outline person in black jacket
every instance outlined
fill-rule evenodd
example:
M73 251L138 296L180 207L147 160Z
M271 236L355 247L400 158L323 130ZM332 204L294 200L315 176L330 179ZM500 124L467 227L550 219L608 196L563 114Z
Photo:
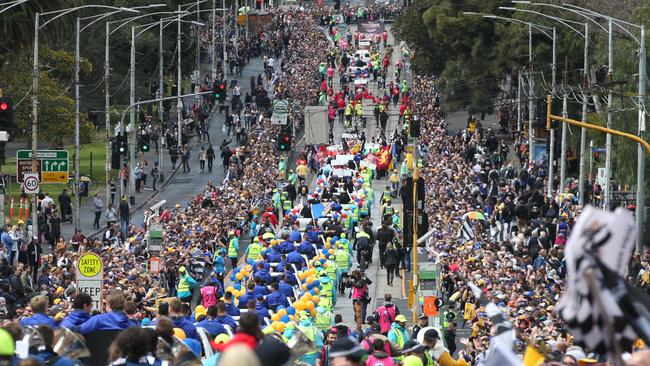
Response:
M388 243L392 242L392 240L395 234L393 229L388 226L388 222L384 221L381 227L377 230L376 237L377 242L378 240L378 245L380 260L380 267L385 269L385 261L386 255L385 253Z

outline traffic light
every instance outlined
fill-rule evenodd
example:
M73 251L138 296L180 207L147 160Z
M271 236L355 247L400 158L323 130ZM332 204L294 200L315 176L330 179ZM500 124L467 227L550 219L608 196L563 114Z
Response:
M281 151L291 151L292 133L291 129L289 128L283 128L280 132L278 142L278 150Z
M126 134L121 134L117 136L118 146L119 153L124 156L128 156L128 143Z
M600 156L600 152L597 151L593 153L593 158L594 162L598 163L599 161Z
M215 85L213 89L213 93L215 100L219 100L217 101L222 102L225 100L227 92L225 82L218 82L220 83L215 83Z
M138 150L139 150L143 152L147 152L150 150L150 146L146 139L139 139L138 144Z
M4 129L6 130L13 126L13 103L11 97L0 97L0 129Z
M120 164L120 160L121 160L119 147L120 147L119 141L115 140L114 139L111 143L111 168L114 169L119 169L121 168Z

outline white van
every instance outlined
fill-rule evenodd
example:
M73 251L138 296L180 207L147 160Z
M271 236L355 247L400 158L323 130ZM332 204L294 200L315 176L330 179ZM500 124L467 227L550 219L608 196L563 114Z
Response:
M365 63L369 63L371 60L371 56L369 50L365 49L360 49L356 51L354 55L354 59L359 59L365 62Z

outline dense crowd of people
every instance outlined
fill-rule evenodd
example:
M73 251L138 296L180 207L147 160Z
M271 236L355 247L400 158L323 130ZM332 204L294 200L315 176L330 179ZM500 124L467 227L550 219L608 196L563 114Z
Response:
M102 238L86 238L80 231L67 242L54 232L48 233L52 254L43 254L38 235L28 241L23 222L2 232L0 258L0 364L65 366L78 364L145 365L209 365L276 366L298 362L321 366L357 365L454 366L483 364L495 330L485 309L467 283L475 283L515 327L515 351L524 353L528 345L537 349L548 361L568 366L601 358L573 343L569 330L553 309L565 287L566 269L564 246L581 209L570 191L546 197L547 176L542 164L524 163L519 170L507 139L473 121L456 135L448 135L434 78L416 75L409 84L398 75L388 85L396 97L368 102L399 110L399 120L392 139L347 139L298 154L294 162L276 151L278 130L263 112L251 95L240 99L233 88L230 93L242 106L226 113L228 118L245 120L246 129L224 125L224 132L236 132L237 148L227 138L219 146L226 178L222 183L211 182L187 204L146 212L142 226L117 216ZM250 83L254 94L291 100L296 118L303 107L317 104L327 73L320 72L323 64L336 67L342 62L328 29L317 24L331 15L331 9L273 11L273 27L254 41L242 40L240 57L248 59L251 46L264 58L265 73ZM369 309L371 280L364 272L376 247L390 287L400 268L409 272L411 264L398 204L391 204L415 168L425 180L425 215L433 234L426 244L425 255L441 269L441 294L446 303L441 327L430 327L429 318L418 311L418 321L412 327L388 293L375 309ZM103 304L76 288L76 261L85 252L96 252L103 260ZM365 7L345 7L348 21L390 16L399 6L371 4ZM650 287L650 259L635 255L628 271L630 280L645 291ZM406 161L405 146L417 125L417 161ZM355 315L347 320L335 308L348 291ZM346 103L360 93L338 90L326 99L336 109L339 97ZM41 199L42 214L56 217L57 207L47 195ZM163 233L161 248L153 248L149 230L159 226ZM373 185L383 178L387 187L380 197L375 197ZM394 70L408 64L408 50L403 50ZM470 328L469 338L456 339L457 328ZM128 216L128 202L122 197L117 208ZM379 217L380 227L373 228L371 217Z

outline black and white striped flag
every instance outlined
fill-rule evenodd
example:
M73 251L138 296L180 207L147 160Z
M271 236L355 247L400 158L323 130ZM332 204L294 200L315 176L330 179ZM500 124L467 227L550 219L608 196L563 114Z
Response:
M511 228L512 223L506 222L502 223L497 221L490 227L490 235L492 239L496 242L505 242L510 240L511 234L510 236Z
M475 233L472 224L469 219L463 219L460 230L458 234L457 238L461 238L466 240L473 240L475 237Z
M566 290L558 304L557 310L572 331L575 341L584 344L587 349L602 354L616 355L629 348L636 339L650 336L650 314L647 306L640 304L630 287L622 279L635 245L635 220L629 211L621 209L609 213L588 205L579 218L566 245L567 281Z

